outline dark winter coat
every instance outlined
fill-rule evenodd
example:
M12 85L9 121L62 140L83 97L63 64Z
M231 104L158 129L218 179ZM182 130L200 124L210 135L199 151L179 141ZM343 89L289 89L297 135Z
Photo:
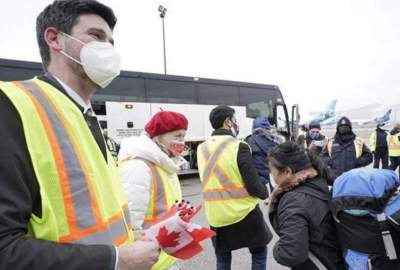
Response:
M395 135L399 133L400 131L399 129L395 128L394 128L390 131L390 135Z
M252 156L254 164L258 172L259 178L263 185L267 185L270 181L270 176L269 178L270 171L268 167L267 160L268 154L279 144L271 138L266 135L261 129L257 129L253 131L253 134L246 138L246 142L250 145L252 152Z
M245 247L262 247L267 245L272 238L272 234L267 226L262 213L258 205L244 218L244 219L237 223L219 228L212 227L210 228L216 232L216 236L211 239L215 248L222 251L230 251ZM242 142L239 146L238 156L236 157L240 173L243 179L245 188L250 195L257 197L261 199L266 199L267 195L267 188L263 185L259 179L257 171L254 166L249 146ZM213 132L212 136L225 135L232 135L230 131L222 129L218 129Z
M273 256L278 263L289 267L294 270L318 270L309 258L309 251L320 260L328 270L339 270L344 269L342 260L334 222L329 207L330 196L326 180L318 176L308 180L299 186L290 191L285 193L277 198L277 202L272 205L269 216L273 228L280 237L273 250Z
M354 142L356 139L356 135L351 131L349 134L341 135L338 130L339 128L339 123L345 120L351 128L351 123L349 119L343 116L338 122L337 131L334 138L332 146L332 153L330 157L327 146L321 153L321 156L328 166L330 166L336 178L343 173L352 169L366 166L372 163L373 157L370 150L364 142L361 155L358 159L356 156L356 150Z
M388 151L387 136L387 132L384 130L378 127L376 130L376 147L375 152L383 153L387 153Z

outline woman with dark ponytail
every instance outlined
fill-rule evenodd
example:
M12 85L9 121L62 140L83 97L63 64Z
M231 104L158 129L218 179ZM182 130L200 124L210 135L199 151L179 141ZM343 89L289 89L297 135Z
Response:
M320 158L308 152L294 142L287 142L277 146L269 156L268 163L273 178L277 184L270 199L270 210L269 215L272 226L280 238L273 248L273 256L277 262L294 270L315 270L319 269L334 270L344 269L341 253L332 216L328 206L330 198L328 184L331 180L331 173Z

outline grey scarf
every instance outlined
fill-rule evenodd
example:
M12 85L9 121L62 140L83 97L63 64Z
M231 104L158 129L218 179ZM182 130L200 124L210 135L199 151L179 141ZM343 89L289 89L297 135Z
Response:
M277 144L280 144L284 142L284 138L280 136L280 135L276 133L271 130L269 130L262 128L257 128L253 130L253 134L255 134L260 135L264 137L268 140L273 142Z

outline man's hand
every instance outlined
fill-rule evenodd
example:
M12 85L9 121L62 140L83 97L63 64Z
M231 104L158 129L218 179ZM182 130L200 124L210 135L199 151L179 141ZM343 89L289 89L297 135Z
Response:
M316 143L315 145L314 141L312 141L309 146L308 149L309 150L311 151L312 150L315 148L316 148Z
M160 250L158 243L155 241L142 241L140 240L126 246L118 247L118 270L146 270L150 269L157 261L159 256Z

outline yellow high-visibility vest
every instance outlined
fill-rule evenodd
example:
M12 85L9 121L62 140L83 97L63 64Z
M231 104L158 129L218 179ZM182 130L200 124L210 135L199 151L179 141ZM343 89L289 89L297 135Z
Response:
M40 217L32 213L29 221L28 234L34 238L63 243L75 243L89 245L101 244L108 245L120 245L132 242L133 238L127 203L118 177L114 160L107 150L108 163L104 158L79 108L64 94L46 82L35 78L28 81L6 82L0 82L0 88L10 100L16 109L22 121L23 129L33 167L40 189L42 212Z
M179 180L176 173L173 174L169 173L162 168L158 166L148 163L152 173L151 192L150 197L150 201L147 213L146 212L144 223L144 228L148 227L156 222L159 217L174 205L176 201L182 201L181 189L179 184ZM176 259L162 251L157 262L152 268L152 270L158 270L165 269L173 265Z
M354 141L354 145L357 159L361 157L362 155L363 148L364 142L362 138L356 137L356 138ZM330 157L332 157L333 151L333 140L329 140L328 144L327 145L328 152Z
M151 171L151 185L149 206L144 220L143 227L146 229L159 222L160 217L174 205L176 201L182 201L182 195L178 177L176 173L169 173L161 167L154 164L146 160L139 158L131 157L121 162L121 167L123 168L125 161L135 159L141 160L147 164ZM153 265L152 270L159 270L168 268L173 265L176 260L177 259L167 254L163 251L161 251L158 261Z
M390 133L387 137L388 148L389 156L392 157L400 157L400 143L399 139L400 133L398 133L394 135L390 135Z
M202 192L205 202L205 213L209 224L214 227L221 227L230 225L238 222L245 218L258 204L259 199L249 195L244 186L244 182L240 173L237 161L237 155L241 141L234 138L231 136L227 135L225 136L213 136L203 143L199 145L197 152L199 173L202 184Z
M371 152L373 152L377 149L376 148L377 132L375 131L370 135L369 140L369 145Z
M307 132L303 130L299 129L297 138L296 138L297 140L300 136L304 136L302 137L306 138Z
M144 228L147 228L157 222L160 216L170 209L174 205L176 201L182 201L181 189L179 184L179 180L176 173L171 174L166 171L161 167L153 164L149 162L146 162L150 168L152 177L151 182L151 187L150 200L148 210L145 216L144 224Z
M179 184L179 180L176 174L167 173L164 169L160 167L147 162L150 168L152 173L150 201L148 210L145 216L144 225L145 228L148 227L156 222L158 218L175 204L176 200L180 202L182 200L181 189ZM177 258L170 256L163 251L160 254L159 259L156 263L152 268L152 270L158 270L165 269L173 265Z

